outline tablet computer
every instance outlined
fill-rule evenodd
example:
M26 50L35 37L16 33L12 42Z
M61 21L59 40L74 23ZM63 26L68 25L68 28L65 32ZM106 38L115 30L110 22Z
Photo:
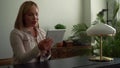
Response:
M56 29L54 30L48 30L46 36L46 38L50 38L53 39L53 43L52 47L57 43L58 43L63 41L64 33L65 35L65 30L61 29Z

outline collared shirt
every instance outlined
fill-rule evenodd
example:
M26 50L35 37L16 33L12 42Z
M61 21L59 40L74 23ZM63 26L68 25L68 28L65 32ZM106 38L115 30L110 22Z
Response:
M10 39L11 46L13 50L13 54L14 62L12 63L16 64L21 63L26 63L38 61L38 56L40 56L40 51L37 45L38 45L38 41L39 42L44 39L45 39L45 35L46 35L45 31L41 29L36 29L38 34L37 33L37 37L36 38L32 36L30 31L26 28L22 29L24 30L13 29L11 32Z

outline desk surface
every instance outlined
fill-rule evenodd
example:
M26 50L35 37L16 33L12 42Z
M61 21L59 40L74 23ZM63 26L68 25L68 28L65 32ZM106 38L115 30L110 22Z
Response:
M116 68L120 68L120 58L114 58L114 60L109 62L101 62L89 61L88 58L90 58L85 56L83 57L78 56L74 57L62 59L50 60L51 61L41 62L30 63L18 65L14 65L0 66L0 68L112 68L112 67Z

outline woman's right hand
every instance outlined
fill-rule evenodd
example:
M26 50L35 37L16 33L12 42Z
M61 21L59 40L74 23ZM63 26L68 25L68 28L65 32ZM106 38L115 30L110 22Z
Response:
M49 38L48 38L46 39L45 39L41 41L40 42L38 45L39 48L42 52L44 50L49 51L50 50L53 43L53 40Z

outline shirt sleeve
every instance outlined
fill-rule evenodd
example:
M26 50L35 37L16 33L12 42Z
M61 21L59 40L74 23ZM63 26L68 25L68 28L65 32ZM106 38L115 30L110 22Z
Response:
M20 33L21 32L12 31L10 36L10 40L11 46L12 47L15 59L15 61L22 63L24 63L28 62L34 58L36 58L37 57L39 52L40 52L38 46L36 46L31 50L27 52L25 50L23 45L22 36Z

